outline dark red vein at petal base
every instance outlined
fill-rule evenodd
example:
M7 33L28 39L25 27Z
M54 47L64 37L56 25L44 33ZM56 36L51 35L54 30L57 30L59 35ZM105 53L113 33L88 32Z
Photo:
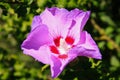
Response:
M50 46L50 50L52 53L59 54L59 53L58 49L54 46Z
M57 56L62 59L65 59L69 56L67 54L64 54Z
M62 37L58 36L60 37L56 37L54 40L55 45L58 47L60 44L60 38Z
M66 43L67 43L71 45L74 43L74 38L70 36L67 36L65 39Z

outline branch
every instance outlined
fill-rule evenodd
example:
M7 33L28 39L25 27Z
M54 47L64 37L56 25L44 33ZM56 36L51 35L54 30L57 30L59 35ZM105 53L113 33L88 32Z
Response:
M100 27L95 21L94 19L91 19L91 22L94 28L100 33L101 37L100 38L101 40L105 40L111 43L114 49L115 48L119 53L120 49L120 45L119 47L118 44L114 43L116 42L114 41L107 35L106 36L105 30Z

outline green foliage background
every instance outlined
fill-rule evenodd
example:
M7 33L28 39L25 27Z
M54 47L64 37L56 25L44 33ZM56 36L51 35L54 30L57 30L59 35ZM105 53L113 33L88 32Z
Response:
M40 14L46 7L53 7L53 6L66 8L66 9L70 10L76 8L82 9L85 10L90 10L91 12L91 16L85 27L85 28L92 36L95 40L99 47L102 54L103 58L102 60L97 60L89 58L89 59L85 57L80 57L75 60L69 64L67 66L58 78L54 79L55 80L120 80L120 9L119 0L0 0L0 80L54 80L50 77L50 73L49 66L36 61L31 57L23 54L21 48L20 50L20 46L22 42L26 37L30 30L30 26L32 21L33 16L36 15Z

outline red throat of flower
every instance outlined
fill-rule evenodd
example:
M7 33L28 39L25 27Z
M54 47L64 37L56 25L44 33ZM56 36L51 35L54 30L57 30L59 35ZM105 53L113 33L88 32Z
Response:
M54 39L54 43L55 45L50 46L50 51L58 56L58 58L62 59L66 59L68 56L68 52L72 47L74 42L74 38L73 38L69 36L67 36L64 40L62 37L58 37Z

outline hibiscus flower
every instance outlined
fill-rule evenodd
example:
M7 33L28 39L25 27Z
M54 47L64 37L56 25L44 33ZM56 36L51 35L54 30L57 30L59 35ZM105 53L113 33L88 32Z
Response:
M82 10L76 9L69 11L63 8L51 7L53 8L46 8L41 14L34 17L33 20L31 27L31 30L29 34L25 40L23 42L21 46L22 49L24 54L31 56L40 62L44 63L45 64L49 64L51 69L51 73L53 78L57 77L63 70L67 64L77 57L80 56L84 56L92 58L101 59L101 55L97 45L88 32L84 30L83 29L90 15L90 11L86 11L86 12Z

